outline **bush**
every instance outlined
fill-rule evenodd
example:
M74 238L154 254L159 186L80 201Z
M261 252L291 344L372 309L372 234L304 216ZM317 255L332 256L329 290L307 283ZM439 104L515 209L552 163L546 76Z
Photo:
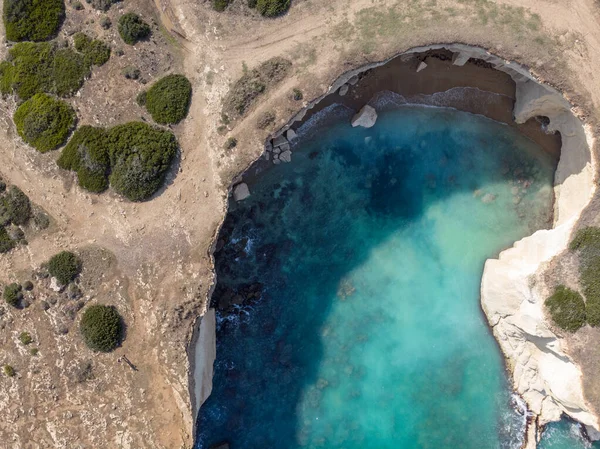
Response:
M177 141L172 133L154 128L142 122L132 122L116 126L108 131L110 164L112 171L109 178L111 186L119 193L132 201L141 201L147 199L156 192L163 182L167 171L170 167L178 147Z
M61 97L66 97L75 94L82 86L86 77L90 75L90 64L86 61L84 56L76 52L69 48L62 48L54 51L54 68L52 76L54 87L51 91Z
M221 12L225 10L228 6L230 2L230 0L212 0L213 9L219 12Z
M292 97L295 101L299 101L303 99L303 94L301 90L297 88L294 88Z
M16 374L15 370L11 365L5 364L3 368L3 370L6 376L10 377L14 377Z
M108 11L112 5L120 1L121 0L91 0L91 4L94 8L104 12Z
M578 230L575 236L571 241L569 245L569 249L573 251L583 250L590 249L596 250L600 249L600 228L596 227L587 227Z
M92 65L101 66L109 60L111 51L109 46L100 40L92 39L84 33L76 33L74 36L74 44L77 51L81 52L84 56L86 65L90 66Z
M226 150L230 150L236 147L238 142L237 143L237 139L234 137L229 137L226 141L224 145L224 149Z
M32 215L30 199L16 186L11 186L4 196L0 198L0 225L6 225L11 223L15 225L23 225L27 223Z
M67 251L64 251L57 254L50 259L48 263L48 270L51 276L55 277L61 285L65 285L74 280L81 272L81 262L75 254Z
M287 76L291 67L291 62L283 58L275 57L263 63L259 67L245 73L231 88L224 101L224 109L223 113L229 116L243 116L254 103L258 97L268 89L281 81Z
M83 4L79 1L77 1L73 3L73 8L78 11L83 10L84 8Z
M120 344L123 331L122 319L115 307L111 306L98 305L94 305L87 308L83 314L80 325L80 331L87 346L94 351L105 352L111 352Z
M585 324L586 320L586 315L585 304L582 297L579 293L568 288L563 285L556 287L555 293L546 300L545 304L555 324L562 329L569 332L575 332Z
M112 23L109 17L105 16L101 18L100 23L101 27L106 30L110 28L112 25Z
M22 344L26 346L30 344L34 341L29 333L24 331L19 335L19 339Z
M36 94L18 107L14 115L14 121L19 135L28 143L42 153L52 150L62 145L67 139L75 123L75 114L71 106L46 94Z
M146 91L141 91L136 97L136 102L139 106L143 107L146 105L147 93Z
M275 17L283 14L289 10L290 4L290 0L257 0L256 7L259 12L264 16L269 17Z
M248 7L252 8L256 8L257 4L257 0L249 0L247 1Z
M42 41L49 40L57 34L65 17L65 6L63 0L5 0L3 8L3 18L5 26L7 40L12 41Z
M17 307L20 301L23 297L22 289L21 285L15 283L11 283L4 287L3 295L5 302L13 307Z
M141 19L137 14L131 12L122 16L119 20L118 30L120 35L124 42L130 45L134 45L139 41L147 38L151 35L151 30L148 24Z
M10 251L16 246L16 242L10 238L10 237L4 226L0 225L0 254L9 252Z
M10 68L4 64L2 72L2 85L5 93L16 93L21 99L25 100L30 98L37 93L46 92L53 92L54 86L53 80L54 68L54 53L55 49L53 45L49 43L37 43L25 42L14 45L9 51Z
M265 129L267 128L274 123L276 118L275 113L271 111L266 111L268 112L265 112L258 118L257 123L257 128L261 129Z
M27 281L23 284L23 288L27 291L32 291L34 289L34 285L32 281Z
M187 116L192 94L192 87L190 82L185 76L173 74L165 76L154 84L147 92L145 100L145 106L155 122L162 124L174 124L178 123Z
M100 193L108 188L108 177L110 169L110 164L108 148L107 132L103 129L85 125L77 129L68 143L62 151L57 163L63 169L77 171L79 185L85 189L96 193Z
M139 69L133 66L128 66L124 68L122 72L124 77L128 79L136 80L140 78L141 73Z

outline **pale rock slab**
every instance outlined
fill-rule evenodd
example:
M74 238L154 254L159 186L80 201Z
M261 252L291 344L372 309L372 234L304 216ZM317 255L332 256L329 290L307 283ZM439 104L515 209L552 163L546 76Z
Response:
M196 417L201 406L210 395L212 391L214 362L216 358L216 318L214 309L209 309L201 319L199 326L197 342L195 348L194 390L195 400L195 404L194 417Z
M365 105L352 119L351 123L352 127L360 126L365 128L369 128L373 126L376 122L377 118L377 113L375 109L369 105Z
M241 201L245 199L250 196L250 192L247 184L245 183L240 183L234 187L233 193L233 197L236 202Z

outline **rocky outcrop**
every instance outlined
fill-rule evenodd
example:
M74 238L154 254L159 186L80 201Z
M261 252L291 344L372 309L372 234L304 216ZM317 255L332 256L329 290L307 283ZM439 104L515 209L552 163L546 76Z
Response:
M517 97L514 110L515 121L522 123L535 116L543 116L549 118L548 131L560 131L562 139L561 157L555 176L555 216L553 229L540 231L518 242L511 248L501 253L497 260L488 260L485 265L481 288L482 307L512 371L514 387L526 402L531 412L535 413L539 425L559 420L564 413L587 426L592 437L600 427L599 419L585 402L579 366L569 357L565 341L554 333L544 317L544 301L553 287L545 284L542 277L548 262L567 248L574 227L583 209L590 201L594 192L592 151L593 139L579 119L572 114L570 104L557 92L526 77L511 67L506 73L515 75ZM539 437L537 426L529 426L527 448L535 448Z
M194 374L193 378L194 384L194 403L193 416L196 417L201 406L212 392L213 371L213 367L216 357L216 318L214 309L209 309L201 319L197 333L196 344L194 350Z
M364 105L361 109L352 119L351 122L352 127L360 126L365 128L369 128L373 126L376 122L377 118L377 113L375 109L368 105Z
M245 199L250 196L250 192L247 184L245 183L241 183L237 185L236 185L233 190L233 197L236 202L241 201Z

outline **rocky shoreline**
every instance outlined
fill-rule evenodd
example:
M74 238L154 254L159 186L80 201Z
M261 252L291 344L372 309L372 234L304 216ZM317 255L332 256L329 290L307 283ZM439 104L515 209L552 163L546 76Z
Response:
M534 281L542 275L546 262L566 248L570 235L579 215L590 199L594 190L592 149L594 142L591 134L571 112L571 107L558 91L538 83L528 71L516 64L505 61L479 48L458 44L416 48L389 60L346 73L331 86L328 93L310 104L296 115L268 141L261 160L247 170L244 175L254 176L271 163L291 162L290 141L295 138L295 129L314 114L335 102L364 103L364 95L353 91L369 85L366 81L355 86L360 78L375 73L371 69L396 61L407 63L417 73L432 70L441 58L437 55L452 54L450 64L457 67L472 66L492 72L504 72L516 85L516 95L512 100L508 86L487 93L506 97L485 111L477 101L472 104L455 104L449 99L447 105L470 112L479 113L514 126L553 153L560 149L560 139L544 133L535 118L539 116L549 117L548 130L559 131L562 137L562 151L555 178L555 229L538 232L516 243L514 247L501 253L498 260L487 260L482 281L482 305L497 340L506 358L515 389L524 399L535 417L529 421L527 448L536 447L541 424L560 419L563 413L585 424L591 437L600 429L597 418L586 405L582 390L580 370L566 353L559 338L552 333L545 320L542 308L545 286ZM212 386L212 365L215 359L214 312L209 310L201 321L191 346L193 373L190 384L195 422L199 407L209 394ZM250 193L240 188L241 175L234 182L230 191L239 201ZM436 94L413 88L412 97ZM451 84L441 91L446 92L456 86ZM217 233L212 248L216 246ZM476 64L467 64L475 59Z

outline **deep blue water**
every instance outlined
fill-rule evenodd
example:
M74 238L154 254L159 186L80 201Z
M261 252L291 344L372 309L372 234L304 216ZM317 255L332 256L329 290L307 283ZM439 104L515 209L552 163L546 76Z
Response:
M522 439L524 420L511 394L499 350L488 329L479 304L479 288L484 261L521 238L551 224L552 180L555 162L538 147L509 127L481 117L447 109L408 106L380 114L377 124L369 130L351 128L346 113L315 131L314 123L305 126L294 149L292 163L277 166L248 181L252 195L244 201L230 206L216 257L218 283L213 299L218 309L217 354L213 392L198 414L198 449L223 441L229 441L231 449L360 448L395 449L422 448L516 448ZM570 432L558 426L549 430L564 436ZM575 449L569 446L546 445L544 449Z

